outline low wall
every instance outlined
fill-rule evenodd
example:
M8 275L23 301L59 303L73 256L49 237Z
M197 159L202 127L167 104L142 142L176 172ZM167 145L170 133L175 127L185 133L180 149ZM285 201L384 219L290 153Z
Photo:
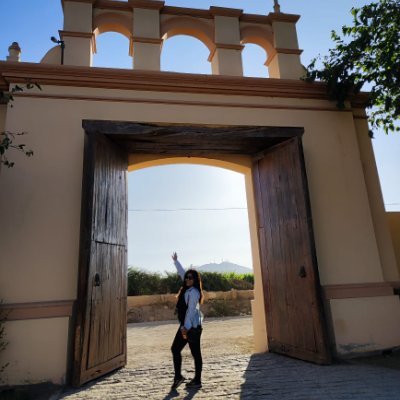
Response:
M176 294L165 294L161 295L128 296L127 300L128 322L138 322L161 321L172 320L176 319L175 310L176 300L177 302ZM205 317L215 317L230 316L251 315L251 301L254 297L253 290L233 290L226 292L204 292L204 303L200 306Z

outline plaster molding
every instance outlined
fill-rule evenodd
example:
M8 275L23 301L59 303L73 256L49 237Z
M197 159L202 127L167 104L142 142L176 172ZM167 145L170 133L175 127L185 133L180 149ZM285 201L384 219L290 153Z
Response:
M300 15L291 14L277 13L269 13L268 16L270 18L271 22L276 21L281 22L285 22L296 23L300 19Z
M244 46L245 45L237 44L231 44L219 43L215 43L216 48L219 49L219 48L224 49L241 50L239 51L243 50Z
M130 70L107 68L96 68L75 66L28 63L10 63L0 60L0 86L8 88L9 84L14 83L34 82L43 85L86 87L110 89L157 91L165 92L240 95L254 97L272 97L328 100L325 84L318 82L310 83L299 80L224 76L218 75L188 74L171 72ZM351 98L359 105L366 99L367 94L361 93Z
M62 39L67 36L68 37L77 37L82 38L93 39L94 37L94 33L84 32L69 31L59 30L59 32L61 39Z
M159 44L160 46L163 42L163 40L162 39L152 38L148 38L136 36L132 36L132 38L131 38L133 43L137 42L142 43Z
M243 10L239 9L228 8L212 6L209 9L210 14L215 17L216 16L233 17L238 18L243 15Z
M250 14L242 14L240 18L240 22L252 23L266 25L271 25L272 23L272 21L270 17L266 15Z
M212 62L213 58L214 57L217 50L217 49L221 49L236 50L241 51L243 50L245 46L240 44L229 44L219 43L215 43L215 47L211 50L209 55L207 61Z
M213 19L213 15L208 11L210 10L179 7L171 6L163 6L165 7L161 10L161 14L171 15L184 16L188 16L198 18Z
M395 281L393 282L374 282L370 283L350 284L327 285L323 287L324 298L328 300L338 299L357 298L368 297L391 296L395 295L393 290L400 287L400 281Z
M280 48L275 48L275 49L277 53L286 54L290 54L301 55L303 51L304 50L298 49Z
M343 110L336 108L333 103L331 107L327 106L311 106L284 105L262 104L247 102L227 102L182 100L176 99L176 100L153 98L132 98L105 96L73 95L31 93L16 93L13 97L30 98L61 100L96 101L101 102L116 102L138 104L154 104L171 105L203 107L241 108L244 109L267 109L280 110L303 111L321 111L346 113L345 112L351 113L353 110L345 109ZM274 94L270 97L279 97L279 93Z
M25 303L21 303L1 304L0 309L5 313L7 321L11 321L33 319L51 318L70 317L72 316L75 300L63 300L59 301L55 301L35 302Z
M144 0L128 0L129 5L133 7L134 8L148 9L161 10L164 6L165 2L164 1L150 0L152 1Z
M132 6L128 4L130 3L125 2L108 0L96 0L93 7L95 9L120 10L118 11L132 11Z

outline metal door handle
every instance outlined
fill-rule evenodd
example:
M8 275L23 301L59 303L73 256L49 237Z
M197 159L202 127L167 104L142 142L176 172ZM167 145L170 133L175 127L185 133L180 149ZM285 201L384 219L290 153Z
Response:
M96 273L94 279L94 284L95 288L96 286L100 286L101 282L99 273Z

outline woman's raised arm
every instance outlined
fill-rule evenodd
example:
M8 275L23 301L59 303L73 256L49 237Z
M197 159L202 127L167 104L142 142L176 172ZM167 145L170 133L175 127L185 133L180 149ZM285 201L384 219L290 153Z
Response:
M178 260L178 256L176 252L175 251L172 255L172 258L174 262L174 264L176 268L178 273L182 280L184 280L185 271L183 267Z

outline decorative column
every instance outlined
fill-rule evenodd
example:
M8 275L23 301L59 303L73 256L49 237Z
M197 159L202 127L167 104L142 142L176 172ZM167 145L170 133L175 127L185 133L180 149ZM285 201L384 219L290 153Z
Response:
M92 66L92 55L95 51L95 40L92 29L92 8L95 0L63 0L64 22L63 30L60 33L60 37L65 46L64 55L64 64L67 65L88 66Z
M20 60L21 48L20 48L18 43L17 42L13 42L8 48L9 54L6 59L7 61L14 62L20 62Z
M268 66L270 78L289 79L300 79L305 73L304 67L301 64L300 55L303 51L299 49L296 28L296 23L300 17L296 15L283 14L279 12L274 13L268 14L272 21L272 25L274 42L274 46L276 53L269 58ZM279 4L275 4L275 10L280 10Z
M243 12L242 10L217 7L210 7L210 13L214 16L215 36L215 49L210 56L209 60L212 64L212 73L215 75L220 75L243 76L243 71L241 53L244 46L240 44L240 34L239 19Z
M131 47L133 51L133 59L134 69L160 71L160 57L162 41L160 37L160 10L164 7L164 2L154 0L150 1L142 0L129 0L129 4L133 7L133 35L131 39Z

